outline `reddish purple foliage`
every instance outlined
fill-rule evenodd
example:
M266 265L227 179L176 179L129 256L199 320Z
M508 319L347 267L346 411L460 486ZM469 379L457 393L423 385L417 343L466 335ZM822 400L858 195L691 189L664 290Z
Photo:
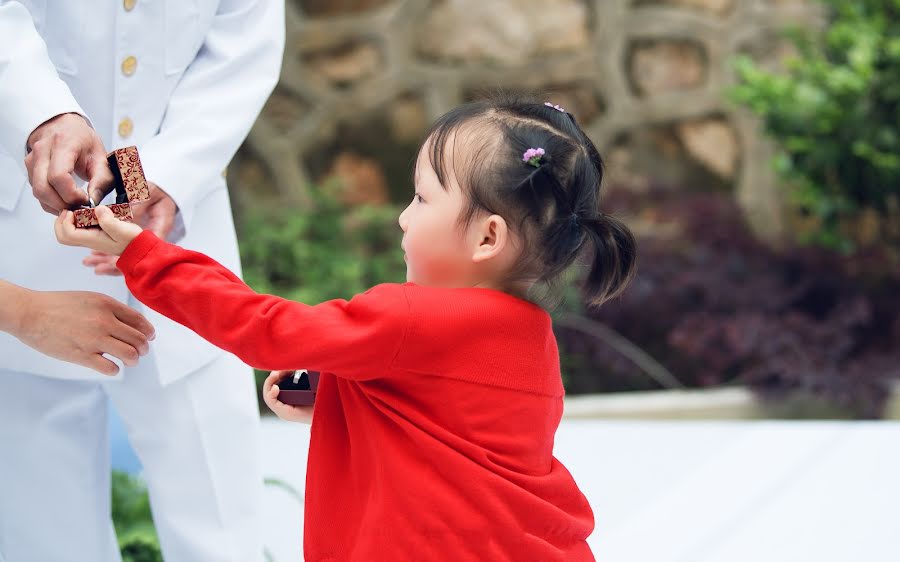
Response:
M669 239L641 238L638 244L638 274L623 297L590 314L641 347L689 386L709 386L732 382L748 383L767 397L782 397L797 389L815 394L862 418L878 417L883 409L889 379L900 377L900 275L873 255L842 257L814 248L796 248L779 254L756 240L748 231L736 206L724 194L706 193L670 197L652 195L654 221L679 223L681 233ZM636 366L599 340L558 327L569 393L658 388ZM639 214L641 201L620 195L614 205L621 211Z

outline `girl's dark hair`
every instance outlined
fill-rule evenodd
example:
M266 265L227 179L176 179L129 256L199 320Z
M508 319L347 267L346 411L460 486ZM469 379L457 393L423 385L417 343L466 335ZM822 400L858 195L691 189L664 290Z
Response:
M467 226L480 211L502 216L523 241L523 252L510 281L523 280L550 286L582 255L592 265L583 285L588 303L598 305L622 292L634 274L636 251L634 237L624 224L600 211L600 188L603 170L600 154L571 114L530 99L498 97L458 106L438 119L428 134L430 161L444 189L449 188L451 175L466 193L469 202L459 219ZM523 161L523 155L529 148L543 148L545 152L536 166Z

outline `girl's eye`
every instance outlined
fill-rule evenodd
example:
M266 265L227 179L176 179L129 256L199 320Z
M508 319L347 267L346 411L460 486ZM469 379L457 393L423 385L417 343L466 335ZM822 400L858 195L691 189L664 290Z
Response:
M415 196L415 200L420 203L424 203L424 200L420 194L416 193Z

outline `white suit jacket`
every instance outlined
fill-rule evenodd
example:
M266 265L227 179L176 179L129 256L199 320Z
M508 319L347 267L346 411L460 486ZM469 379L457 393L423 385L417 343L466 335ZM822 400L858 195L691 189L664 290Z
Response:
M240 264L223 171L246 136L279 76L284 44L284 0L144 0L113 2L106 0L0 0L0 278L28 288L43 290L87 290L103 292L126 303L128 294L122 278L97 276L80 262L89 252L57 244L52 229L53 217L43 211L30 192L23 160L27 137L36 126L59 113L77 112L87 116L108 149L137 144L146 176L165 190L179 206L179 244L208 254L239 274ZM222 353L197 335L151 311L141 308L155 326L157 337L151 345L164 385L201 367ZM99 377L93 371L44 356L5 333L0 333L0 366L12 370L70 379Z

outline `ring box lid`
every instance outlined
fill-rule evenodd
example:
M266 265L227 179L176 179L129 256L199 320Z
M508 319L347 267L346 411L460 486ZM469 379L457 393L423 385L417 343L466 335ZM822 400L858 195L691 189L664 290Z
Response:
M109 206L116 217L121 220L130 221L133 217L131 204L149 200L149 186L145 177L136 146L130 146L111 151L107 156L107 162L114 179L114 187L116 194L116 203ZM75 227L84 228L98 225L94 209L86 207L74 211L75 215Z

